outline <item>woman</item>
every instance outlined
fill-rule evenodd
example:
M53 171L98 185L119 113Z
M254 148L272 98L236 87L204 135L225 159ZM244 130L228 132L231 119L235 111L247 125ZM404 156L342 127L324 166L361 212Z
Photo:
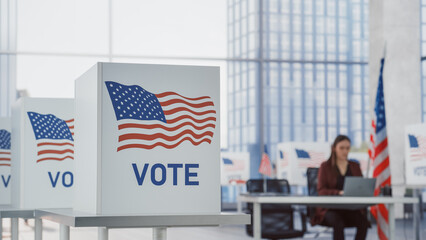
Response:
M343 195L343 190L344 180L346 176L362 176L361 170L358 163L348 161L348 156L350 149L350 140L347 136L339 135L336 138L332 146L330 158L321 164L318 175L318 180L317 189L319 195ZM366 216L365 210L353 210L327 209L317 208L316 210L315 217L311 220L311 224L314 225L318 224L333 227L334 230L333 235L333 240L344 240L344 227L357 227L357 232L355 240L363 240L366 238L367 230L369 223Z

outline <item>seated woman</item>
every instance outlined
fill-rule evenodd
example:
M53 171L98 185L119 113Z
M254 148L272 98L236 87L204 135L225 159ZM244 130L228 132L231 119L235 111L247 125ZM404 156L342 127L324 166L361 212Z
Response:
M336 138L332 146L330 158L321 164L318 175L318 180L317 189L319 195L343 195L343 191L344 181L346 176L362 176L361 170L359 164L354 162L348 161L348 156L350 149L350 140L347 136L339 135ZM311 224L314 225L318 224L333 227L333 240L344 240L344 227L355 227L358 229L354 240L365 240L369 224L365 210L353 210L317 208L313 219L311 219Z

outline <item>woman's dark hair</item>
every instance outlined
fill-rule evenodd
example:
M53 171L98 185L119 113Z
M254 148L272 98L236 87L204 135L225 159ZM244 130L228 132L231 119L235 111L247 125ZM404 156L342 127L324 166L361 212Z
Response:
M333 167L336 166L336 148L337 144L343 141L347 141L351 142L350 138L344 135L339 135L335 138L334 142L331 147L331 153L329 158L328 161L332 163L331 164Z

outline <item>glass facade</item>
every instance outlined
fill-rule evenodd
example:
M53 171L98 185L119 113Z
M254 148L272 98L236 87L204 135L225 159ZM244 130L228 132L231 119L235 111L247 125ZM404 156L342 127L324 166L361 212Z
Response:
M228 151L250 151L253 166L258 166L260 159L260 139L262 134L270 152L271 158L275 159L277 143L289 141L332 141L337 134L348 134L355 144L359 145L368 139L369 128L368 101L368 0L228 0L228 57L235 60L228 63ZM260 118L261 110L259 105L263 102L263 119ZM252 167L252 175L257 174L257 167ZM263 130L259 129L263 120Z
M16 0L10 0L8 1L0 1L0 117L7 117L11 115L11 105L16 100L16 54L13 52L16 51Z

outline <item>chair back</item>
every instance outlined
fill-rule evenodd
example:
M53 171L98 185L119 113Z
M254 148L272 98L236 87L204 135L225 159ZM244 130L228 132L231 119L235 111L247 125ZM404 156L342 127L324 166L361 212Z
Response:
M306 174L307 178L308 194L310 196L318 196L317 186L318 180L318 176L319 168L314 168L310 167L312 168L308 168ZM313 218L315 213L315 207L307 207L307 215L309 218Z
M298 231L294 229L293 216L293 210L289 204L262 204L261 208L262 216L261 222L262 228L262 238L267 238L276 239L294 237L299 237L303 236L305 230L303 231ZM266 192L273 193L279 193L290 194L290 185L286 179L268 179L266 182ZM252 193L259 193L264 192L264 179L251 179L246 182L247 192ZM246 231L251 237L253 234L252 225L246 225ZM253 214L253 204L247 203L247 209L249 214ZM303 226L305 227L306 223L304 221Z
M308 195L311 196L318 196L317 188L318 178L318 174L319 168L308 168L306 173L307 177Z
M290 187L288 181L285 179L267 179L266 182L266 188L267 186L266 192L277 193L283 193L290 194ZM251 179L246 182L247 192L252 193L257 193L264 192L264 180L262 179Z

